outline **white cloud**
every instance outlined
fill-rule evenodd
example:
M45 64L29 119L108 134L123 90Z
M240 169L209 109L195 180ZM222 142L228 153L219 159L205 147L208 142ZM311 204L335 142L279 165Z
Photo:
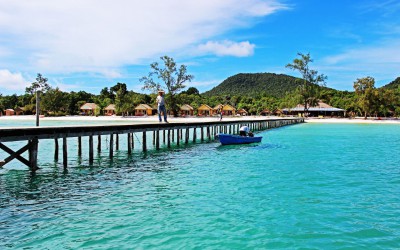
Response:
M343 53L327 57L322 60L320 70L329 77L328 82L332 83L330 75L342 76L341 79L338 79L332 84L340 86L346 84L347 89L352 88L352 84L357 78L369 76L374 77L377 82L381 85L386 84L398 77L399 77L400 67L400 56L399 52L400 44L400 40L393 40L389 41L383 41L382 43L371 46L356 48L345 51Z
M226 40L221 42L208 41L207 43L198 46L199 51L205 53L211 53L215 54L219 56L230 56L243 57L250 56L254 54L254 51L255 45L247 41L237 43L230 41Z
M25 80L21 73L13 73L6 69L1 69L0 72L0 86L2 90L2 93L5 89L7 92L10 91L25 90L26 87L29 86L29 81Z
M25 70L59 73L88 72L104 73L110 76L108 68L117 68L125 65L136 64L159 55L170 54L191 47L220 35L228 31L251 25L253 19L271 14L286 7L275 0L212 0L192 1L170 0L165 1L155 0L118 0L110 1L88 0L54 0L16 1L0 0L0 36L14 42L5 49L16 58L21 58L18 66ZM222 55L246 56L253 53L254 46L248 42L243 42L236 44L212 43L207 45ZM8 58L0 53L1 67L12 69L10 65L3 65ZM115 70L111 75L118 76Z

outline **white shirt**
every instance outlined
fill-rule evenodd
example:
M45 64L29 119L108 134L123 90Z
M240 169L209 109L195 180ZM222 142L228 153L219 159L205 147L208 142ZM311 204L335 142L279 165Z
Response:
M160 106L164 106L165 105L164 96L158 95L156 99L156 101L159 107Z
M244 131L248 133L250 130L248 126L242 126L239 131Z

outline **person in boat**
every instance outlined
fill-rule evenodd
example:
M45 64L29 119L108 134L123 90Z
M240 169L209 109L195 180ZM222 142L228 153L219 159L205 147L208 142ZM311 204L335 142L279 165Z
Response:
M251 132L248 126L244 126L240 127L239 131L239 135L242 136L248 136L249 132L250 134Z

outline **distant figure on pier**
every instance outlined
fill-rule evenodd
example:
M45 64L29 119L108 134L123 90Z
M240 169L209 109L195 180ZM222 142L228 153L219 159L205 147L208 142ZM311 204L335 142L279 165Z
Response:
M220 121L221 121L224 114L223 107L221 104L221 108L219 109L220 113L219 111L220 117Z
M252 133L249 128L248 126L242 126L241 128L240 126L239 132L240 136L246 136L250 134L251 133L252 135Z
M157 95L156 101L158 108L159 123L160 122L162 122L161 113L162 111L164 118L164 122L168 123L167 118L167 113L165 105L164 92L163 90L159 90L158 93L158 97Z

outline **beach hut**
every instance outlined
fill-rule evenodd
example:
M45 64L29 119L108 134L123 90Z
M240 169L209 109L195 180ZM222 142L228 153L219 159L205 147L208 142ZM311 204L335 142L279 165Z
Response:
M111 116L116 114L115 108L115 104L109 104L105 109L104 107L105 115Z
M23 115L25 111L26 110L22 107L18 107L14 109L15 113L15 115Z
M218 105L214 107L213 112L214 115L218 115L221 110L225 113L223 114L229 116L234 116L236 113L236 109L230 105L229 104L221 105L223 104L218 104Z
M146 104L139 104L139 105L135 107L135 116L138 116L153 115L157 113L157 109L154 108Z
M81 110L83 115L95 115L96 111L96 110L100 110L100 108L97 104L93 103L86 103L80 107L80 111Z
M6 117L7 116L11 116L15 115L15 113L14 109L6 109L5 112Z
M198 109L198 116L209 116L213 114L213 109L209 106L205 104L202 104Z
M265 109L261 111L260 114L262 116L268 116L272 113L271 112L269 109Z
M244 109L240 109L237 111L237 115L238 114L241 116L247 116L248 114L248 112Z
M224 115L230 116L234 116L236 113L236 109L232 106L228 104L225 105L224 104L222 110L224 111Z
M194 115L194 111L193 107L189 106L191 105L185 104L181 106L180 109L180 115L183 116L192 116Z
M316 117L320 117L329 116L333 117L334 116L344 116L345 114L345 110L339 108L333 107L321 101L319 101L317 105L309 108L307 116ZM286 114L300 116L304 116L304 105L300 104L299 104L295 107L290 109L286 108L282 111Z

